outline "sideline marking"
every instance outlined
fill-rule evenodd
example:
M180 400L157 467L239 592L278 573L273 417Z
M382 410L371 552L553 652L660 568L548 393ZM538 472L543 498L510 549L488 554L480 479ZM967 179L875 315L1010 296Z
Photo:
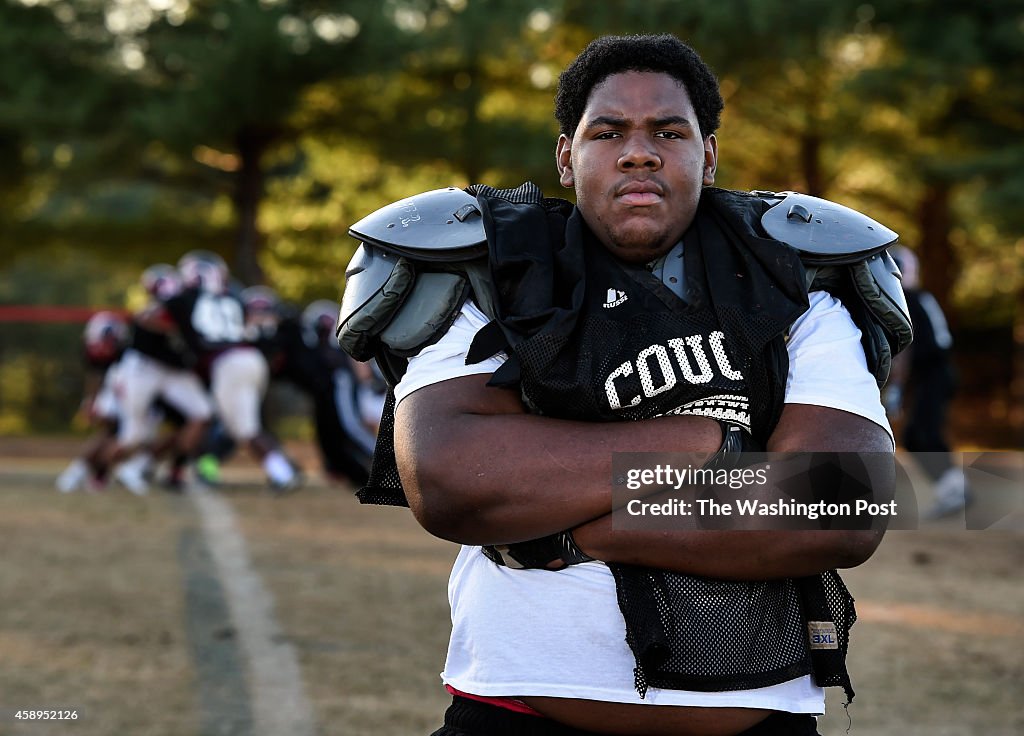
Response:
M198 527L190 524L181 532L178 545L178 560L184 575L185 591L185 627L197 675L201 733L241 736L253 733L252 715L245 675L245 666L233 630L229 625L230 610L209 549L203 534Z
M314 736L316 730L312 707L306 695L295 650L282 634L273 616L273 600L250 563L245 541L238 528L231 506L218 495L204 488L192 487L188 494L198 510L205 537L221 583L225 591L230 612L250 674L250 700L254 724L254 733L258 736Z

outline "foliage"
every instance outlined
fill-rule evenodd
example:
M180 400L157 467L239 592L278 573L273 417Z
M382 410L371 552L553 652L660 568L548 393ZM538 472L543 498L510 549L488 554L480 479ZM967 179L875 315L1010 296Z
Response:
M309 130L340 130L351 139L355 138L381 158L408 167L441 165L458 172L459 179L469 183L484 181L499 185L515 185L528 178L554 185L551 162L555 130L550 107L558 67L551 63L550 48L541 32L536 32L544 3L528 4L506 0L486 2L450 2L406 7L395 16L399 29L416 32L409 40L391 44L391 50L401 61L398 70L376 69L372 74L312 90L304 121Z
M181 157L226 174L237 230L234 263L242 280L250 284L263 279L258 260L262 242L258 212L265 194L266 158L278 146L294 141L300 132L290 122L306 87L321 80L363 74L380 60L375 50L385 25L374 2L212 2L195 5L182 19L166 16L139 34L138 43L148 54L138 76L147 93L145 102L133 117L148 139L161 141Z
M8 0L0 0L0 205L0 220L4 220L31 195L32 183L29 179L43 164L65 167L74 153L68 143L79 133L101 135L107 123L106 114L116 109L127 88L123 81L110 73L103 63L106 48L102 39L85 30L96 21L96 11L86 3L79 5L61 4L58 9Z
M719 184L733 188L799 189L860 208L899 231L903 241L925 255L925 278L960 326L1008 333L1024 301L1024 118L1024 0L965 3L948 0L667 0L587 2L580 0L165 0L0 0L0 302L120 304L142 268L198 247L220 251L247 283L262 278L295 302L340 297L345 263L355 246L346 229L370 210L419 190L481 182L507 186L530 179L560 196L552 158L556 129L550 110L558 73L585 43L600 33L668 31L692 42L719 74L727 104L720 132ZM47 374L7 349L1 358L22 376ZM1 324L7 345L29 339Z
M268 193L272 205L267 207L263 221L271 246L264 255L263 266L269 278L283 297L296 302L306 303L322 298L339 300L343 289L345 268L358 243L346 235L348 225L387 203L420 192L450 184L465 185L470 182L443 162L415 167L380 160L369 151L354 151L328 139L305 137L296 144L296 152L281 152L287 156L297 156L306 161L301 172L292 177L272 180Z
M941 0L919 0L910 3L890 1L878 3L878 23L888 49L880 63L860 76L851 92L874 101L877 122L868 133L875 148L919 192L916 240L924 259L924 278L947 305L954 290L963 302L987 305L977 314L988 320L1000 313L1004 321L1015 307L1013 294L1024 290L1020 261L1024 220L1018 206L1024 183L1024 2L1006 0L969 7ZM997 279L979 279L979 274L993 274L993 265L1003 276Z

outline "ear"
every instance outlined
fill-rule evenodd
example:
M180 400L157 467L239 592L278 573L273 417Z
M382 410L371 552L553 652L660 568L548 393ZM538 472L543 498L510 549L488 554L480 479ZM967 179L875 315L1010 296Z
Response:
M718 148L717 147L717 140L714 134L710 134L704 140L704 161L703 178L702 182L704 186L710 186L714 184L717 165Z
M572 167L571 154L572 140L564 134L561 134L556 145L556 164L559 175L559 180L561 185L566 188L574 188L574 176Z

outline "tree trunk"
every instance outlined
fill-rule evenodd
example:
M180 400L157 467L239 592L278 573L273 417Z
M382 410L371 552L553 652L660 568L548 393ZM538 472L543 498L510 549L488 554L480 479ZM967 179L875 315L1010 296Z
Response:
M462 131L460 156L463 172L470 184L482 183L485 157L478 154L487 148L487 142L483 139L484 133L480 124L479 109L483 95L481 86L484 75L479 56L473 44L467 50L467 58L464 71L470 75L470 83L460 96L460 103L466 115L465 123Z
M237 219L237 232L233 273L245 284L249 285L262 283L264 278L262 269L258 263L262 242L258 219L260 205L264 194L264 172L262 166L262 158L269 141L265 135L244 128L235 139L241 166L237 173L234 201Z
M817 132L805 131L800 135L800 148L799 152L801 169L805 187L804 193L821 198L824 194L824 185L820 159L820 154L822 142L821 137Z
M919 252L922 287L934 295L951 323L955 323L955 315L951 309L952 293L958 267L950 238L952 226L951 199L951 186L946 182L932 181L926 183L926 189L919 206L918 217L921 238Z

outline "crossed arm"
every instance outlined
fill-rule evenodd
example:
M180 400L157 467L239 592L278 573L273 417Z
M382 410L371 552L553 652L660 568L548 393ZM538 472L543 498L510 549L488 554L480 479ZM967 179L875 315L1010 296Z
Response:
M575 422L527 414L515 392L486 386L487 374L448 379L413 392L398 405L395 433L396 456L410 506L423 527L437 536L466 544L504 544L533 539L570 528L583 551L603 561L636 564L713 577L750 580L807 575L838 567L852 567L868 559L882 538L880 531L625 531L612 529L611 461L613 452L690 452L710 456L722 441L718 423L702 417L673 416L634 422L600 423ZM889 436L880 426L855 415L826 407L789 404L769 442L768 451L892 452ZM887 489L874 489L883 497Z

